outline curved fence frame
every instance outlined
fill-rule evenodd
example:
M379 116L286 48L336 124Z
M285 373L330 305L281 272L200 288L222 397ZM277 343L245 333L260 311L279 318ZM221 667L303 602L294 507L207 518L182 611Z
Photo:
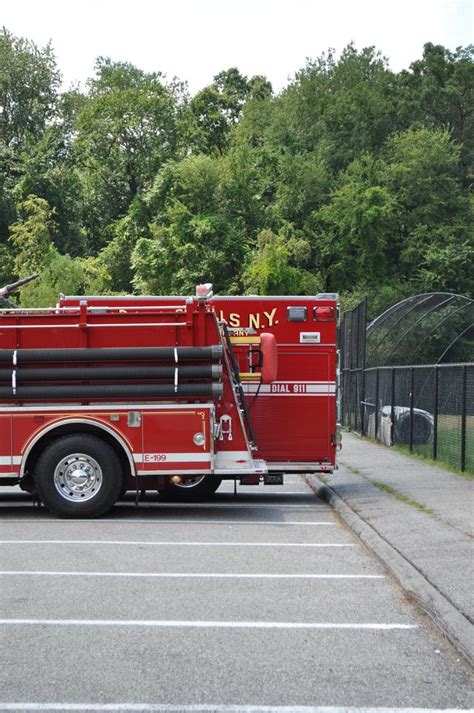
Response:
M374 320L366 329L367 299L364 299L356 308L345 313L339 329L339 347L341 354L342 399L341 414L342 425L390 446L398 445L415 454L436 460L461 471L474 472L474 363L452 363L366 366L367 333L378 320ZM473 301L466 298L465 302L456 302L457 311ZM445 295L445 302L454 301L451 296ZM448 351L445 346L440 358ZM396 310L386 311L394 316ZM471 329L469 324L463 331Z

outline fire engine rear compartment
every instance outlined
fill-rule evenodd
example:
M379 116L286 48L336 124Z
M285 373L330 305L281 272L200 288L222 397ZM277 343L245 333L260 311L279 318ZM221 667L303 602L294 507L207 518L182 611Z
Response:
M44 464L43 450L52 451L55 441L81 435L94 448L99 440L116 453L123 476L120 489L166 489L170 476L185 484L187 476L197 479L215 489L223 476L257 484L268 471L332 469L334 463L335 407L335 345L278 343L278 372L270 383L262 383L262 373L254 362L263 341L254 329L230 330L230 340L216 317L216 306L207 299L159 298L154 305L122 304L105 310L86 300L54 310L24 311L4 311L0 317L0 484L37 478L37 468ZM79 456L69 462L66 456L56 479L56 490L70 487L70 500L75 508L85 504L83 483L91 483L91 478L105 479L97 459ZM276 325L269 308L266 328L274 341ZM226 322L236 321L234 311ZM237 361L239 373L232 367Z

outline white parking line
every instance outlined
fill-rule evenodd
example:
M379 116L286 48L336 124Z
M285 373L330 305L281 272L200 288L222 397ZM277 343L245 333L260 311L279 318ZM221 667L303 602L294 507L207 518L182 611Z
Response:
M227 508L234 509L250 509L271 508L277 510L298 509L308 509L324 511L329 510L328 506L317 506L313 504L286 504L266 502L264 503L246 503L239 500L239 502L231 503L223 503L219 502L213 503L167 503L157 502L153 504L147 503L145 504L141 503L139 507L143 510L180 509L223 509ZM117 502L114 507L118 509L131 506L131 503Z
M0 576L36 576L59 577L114 577L137 578L190 578L241 579L336 579L365 580L384 579L384 575L348 574L296 574L252 573L159 573L114 572L42 571L23 571L14 570L10 571L0 571Z
M81 626L114 627L185 628L193 628L208 629L212 628L245 629L277 629L348 630L373 630L377 631L396 630L411 630L420 628L415 624L383 623L341 623L319 622L290 622L244 621L212 621L190 620L123 620L53 619L0 619L0 626L20 626L24 625L47 626Z
M131 541L109 540L1 540L0 545L79 545L142 546L187 547L256 547L315 548L337 548L356 547L356 543L301 543L241 542L203 542L189 541L185 542L167 541Z
M331 707L298 705L286 706L206 704L177 705L171 704L155 704L111 703L107 704L79 703L0 703L0 710L5 711L86 711L93 712L122 711L150 713L473 713L473 709L396 708L381 708Z
M329 511L329 507L320 503L296 504L287 504L279 502L266 502L262 503L252 502L244 502L240 500L236 502L196 503L153 502L140 503L139 510L146 511L157 511L170 509L174 510L205 509L261 509L270 508L276 510L294 510L309 509L319 512L325 512ZM135 508L135 503L132 500L128 501L118 501L114 506L115 510L122 510L126 508ZM19 503L0 503L0 507L5 512L11 509L18 509ZM32 508L32 502L28 501L20 504L23 511Z
M279 527L282 526L336 526L336 522L322 521L294 521L236 520L202 520L197 518L189 519L127 519L123 518L109 519L104 518L100 520L94 519L67 520L49 519L13 519L3 518L1 524L10 523L21 524L26 523L68 525L76 525L93 523L97 525L147 524L156 526L163 524L185 524L239 525L271 525Z
M329 707L299 705L295 706L236 705L216 704L193 704L189 705L114 703L104 704L80 703L0 703L0 711L87 711L91 712L124 711L143 713L295 713L473 713L473 709L396 708L383 708Z
M272 493L252 492L251 488L255 488L255 485L239 485L237 489L237 497L240 495L278 495L281 497L285 495L303 495L308 498L312 497L314 500L314 492L307 487L303 487L299 490L278 490L278 492ZM219 495L233 495L234 491L234 487L219 488ZM243 490L243 488L248 488L248 490ZM274 487L280 487L279 485Z

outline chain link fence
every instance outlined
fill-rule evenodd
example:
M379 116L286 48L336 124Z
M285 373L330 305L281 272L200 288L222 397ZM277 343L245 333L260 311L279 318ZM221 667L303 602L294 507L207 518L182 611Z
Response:
M388 446L400 445L419 455L437 460L462 471L474 472L474 363L423 365L381 366L365 368L365 351L367 303L365 299L358 307L345 314L340 326L339 345L341 352L342 402L341 407L342 425L381 442Z

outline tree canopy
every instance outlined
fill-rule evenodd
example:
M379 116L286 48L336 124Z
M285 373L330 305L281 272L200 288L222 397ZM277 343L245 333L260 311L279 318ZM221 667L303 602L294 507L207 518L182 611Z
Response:
M452 50L429 43L406 71L393 72L385 58L371 46L358 51L351 43L338 58L332 50L308 62L277 95L265 76L245 77L235 66L219 72L209 85L191 96L185 82L107 58L99 58L87 86L61 91L61 79L52 46L38 47L28 39L15 37L5 27L0 33L0 283L39 269L42 281L24 290L22 304L54 304L58 292L91 293L149 292L158 293L190 293L197 282L211 281L220 293L310 294L319 291L339 291L348 306L368 292L375 312L412 293L434 290L473 293L473 202L471 193L474 159L474 75L473 46Z

